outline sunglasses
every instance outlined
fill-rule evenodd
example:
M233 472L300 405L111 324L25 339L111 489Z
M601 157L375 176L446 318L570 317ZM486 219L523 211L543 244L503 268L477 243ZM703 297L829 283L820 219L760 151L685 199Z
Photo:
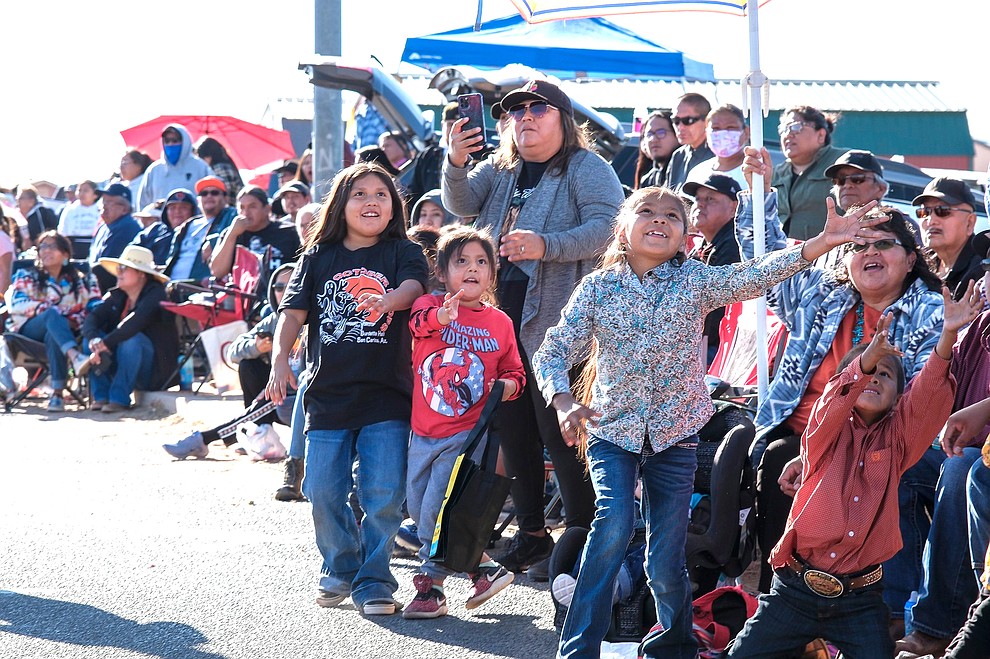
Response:
M691 116L681 117L675 116L670 120L674 126L684 125L686 126L690 126L704 119L704 117L698 116Z
M207 196L219 196L223 194L223 192L217 189L206 189L197 194L202 197Z
M864 174L854 174L843 176L837 176L832 178L833 185L840 187L844 186L848 181L854 185L861 185L868 180L876 180L873 174Z
M547 102L541 101L535 101L528 104L520 104L512 107L507 112L512 119L520 122L525 116L527 109L534 118L540 118L546 115L552 108Z
M920 219L924 219L929 218L933 212L937 217L942 218L948 217L952 212L961 212L969 214L974 211L970 209L948 207L950 206L941 206L927 207L920 207L916 208L915 213L916 217Z
M779 135L783 136L789 133L799 133L806 126L814 126L814 124L800 121L795 121L780 126L778 130Z
M59 250L57 243L51 242L43 242L38 245L38 251L44 250L55 251Z
M662 139L666 137L668 133L667 129L656 129L658 130L650 131L646 132L645 137L649 139L655 138Z
M896 239L882 239L874 242L868 242L864 244L856 244L854 243L849 246L849 250L855 253L861 253L866 251L870 246L874 246L879 251L885 251L890 249L896 245L902 246L902 243Z

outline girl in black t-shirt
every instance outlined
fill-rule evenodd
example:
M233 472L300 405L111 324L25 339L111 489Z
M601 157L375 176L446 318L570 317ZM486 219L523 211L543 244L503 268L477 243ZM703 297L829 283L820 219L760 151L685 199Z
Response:
M400 607L392 596L398 586L388 567L394 539L402 518L412 387L411 340L408 328L409 307L425 290L427 263L420 247L405 237L403 203L390 176L379 165L361 162L338 173L318 218L312 226L280 307L267 396L279 403L295 379L288 365L288 353L304 322L309 324L310 385L304 397L307 439L303 492L312 502L317 544L324 560L317 603L326 607L336 606L349 596L363 615L391 615ZM358 459L358 495L365 513L359 529L347 501L352 487L352 464Z

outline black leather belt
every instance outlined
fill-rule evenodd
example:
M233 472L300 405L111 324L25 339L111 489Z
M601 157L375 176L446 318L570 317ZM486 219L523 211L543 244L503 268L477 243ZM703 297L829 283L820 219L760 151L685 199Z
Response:
M836 598L848 592L866 587L879 582L883 574L882 565L877 565L862 572L851 575L835 575L812 567L792 553L787 559L786 565L815 593L825 598Z

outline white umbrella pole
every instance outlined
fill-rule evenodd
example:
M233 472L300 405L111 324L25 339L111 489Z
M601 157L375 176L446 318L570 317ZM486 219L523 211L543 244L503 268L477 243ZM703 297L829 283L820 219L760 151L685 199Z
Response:
M764 145L762 91L766 80L760 68L759 31L758 10L759 0L748 0L747 7L749 36L750 70L747 80L749 97L751 140L751 145L760 150ZM769 382L768 371L768 354L766 320L766 296L757 299L756 312L756 343L758 390L758 401L762 402L766 397ZM753 175L753 191L754 253L757 257L765 254L765 225L764 188L763 175Z

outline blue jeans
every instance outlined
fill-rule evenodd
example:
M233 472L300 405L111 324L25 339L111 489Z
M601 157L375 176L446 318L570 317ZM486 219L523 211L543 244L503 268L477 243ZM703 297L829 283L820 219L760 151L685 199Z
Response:
M884 565L885 600L895 614L901 611L912 590L918 590L919 599L912 611L913 628L937 638L951 638L966 620L968 608L978 595L978 585L973 576L967 520L967 478L974 461L980 458L979 449L967 448L962 456L948 459L941 450L930 449L902 478L899 487L900 518L904 548ZM929 524L926 509L933 510ZM921 548L921 563L915 563Z
M68 319L55 307L51 307L43 312L27 320L20 328L19 333L31 339L45 344L47 359L51 374L51 382L53 390L57 393L64 388L67 382L68 372L66 354L69 349L77 347L76 338L70 327Z
M688 438L683 443L647 457L626 451L607 441L591 437L588 446L589 469L596 496L596 513L582 554L576 587L563 627L558 656L562 658L597 657L611 621L613 584L625 557L633 533L636 503L634 497L637 476L643 476L642 510L646 520L647 544L646 572L657 609L658 620L666 629L646 650L646 656L676 659L693 659L698 651L692 632L691 587L686 567L685 549L690 501L697 462L697 437Z
M110 369L101 375L92 374L90 378L92 398L94 401L111 402L127 407L131 402L131 395L135 389L146 389L153 373L155 350L151 341L144 333L138 333L123 341L113 348L113 363Z
M976 460L970 470L967 485L968 528L970 544L970 557L973 569L978 580L984 569L985 558L990 541L990 468L983 464L982 460Z
M303 494L311 501L317 545L323 558L321 590L350 595L355 605L359 607L374 599L390 599L398 586L389 566L395 535L402 520L401 506L405 496L406 461L410 427L407 421L391 420L355 429L335 430L308 430ZM357 456L358 496L365 515L359 528L348 502L353 483L352 468Z
M727 656L731 659L772 658L791 655L794 651L800 651L808 642L820 637L832 642L847 659L870 659L893 656L894 644L888 632L889 611L882 598L882 581L833 599L821 597L809 589L792 570L783 569L775 572L770 592L760 596L758 609L735 640Z
M298 376L297 383L298 387L293 405L290 425L291 429L291 438L287 457L301 459L305 457L306 434L305 429L305 408L303 400L309 385L309 371L305 370Z

